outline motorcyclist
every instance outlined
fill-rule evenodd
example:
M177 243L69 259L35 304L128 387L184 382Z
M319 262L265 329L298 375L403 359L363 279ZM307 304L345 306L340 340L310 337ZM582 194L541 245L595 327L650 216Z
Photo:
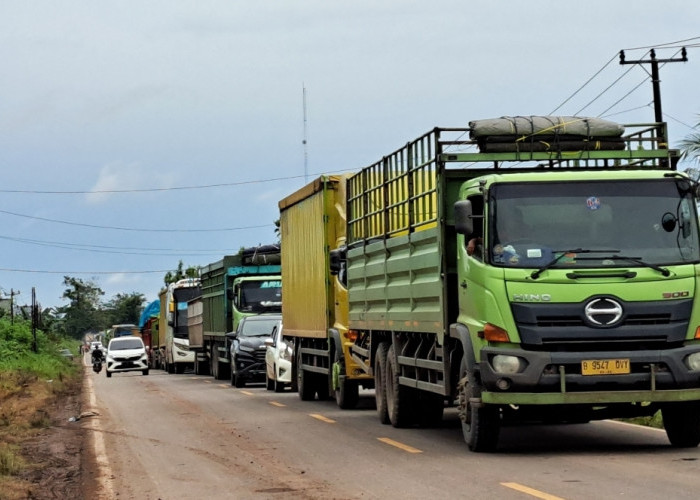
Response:
M104 358L104 354L100 348L96 346L94 350L92 351L91 358L93 364L97 362L103 362Z

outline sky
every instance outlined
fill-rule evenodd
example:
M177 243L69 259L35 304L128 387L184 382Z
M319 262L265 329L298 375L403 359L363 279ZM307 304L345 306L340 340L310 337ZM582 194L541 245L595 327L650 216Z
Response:
M139 0L0 0L0 298L18 292L16 303L29 304L33 287L42 308L64 306L65 275L93 282L105 292L105 301L119 294L142 293L148 302L156 299L166 271L212 263L244 247L275 242L274 221L279 218L278 201L322 174L357 171L435 127L466 127L471 120L504 116L557 114L601 117L622 123L654 122L649 65L619 65L618 52L624 49L628 60L648 59L652 47L659 59L678 58L680 46L687 46L688 62L663 64L660 70L662 106L672 146L693 132L700 115L700 2L634 0L571 2L552 1L374 0L339 1Z

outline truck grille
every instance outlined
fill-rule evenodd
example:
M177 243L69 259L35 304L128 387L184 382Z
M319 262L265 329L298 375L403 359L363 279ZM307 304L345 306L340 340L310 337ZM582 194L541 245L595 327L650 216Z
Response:
M685 339L692 307L692 300L640 302L626 302L614 299L621 304L624 312L620 321L612 327L594 325L586 317L584 310L586 302L571 304L515 303L511 305L523 347L534 350L584 351L611 348L618 350L668 349L680 345Z

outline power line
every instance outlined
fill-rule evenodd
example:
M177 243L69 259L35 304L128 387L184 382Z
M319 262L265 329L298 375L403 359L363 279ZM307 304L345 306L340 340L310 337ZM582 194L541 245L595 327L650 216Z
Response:
M235 251L231 249L203 249L199 250L185 249L181 250L170 248L153 248L123 247L107 246L54 241L37 240L24 238L18 238L0 235L0 239L22 243L40 246L92 252L131 255L153 255L194 256L217 255L228 252Z
M86 227L101 229L107 229L127 231L138 232L184 232L188 233L197 232L219 232L234 231L263 228L273 226L270 224L247 226L228 228L202 229L186 229L172 228L168 229L156 228L130 228L115 226L107 226L73 222L26 215L8 211L0 210L0 213L29 219L75 226Z
M238 186L299 179L307 177L310 174L306 173L303 175L291 176L226 183L202 185L183 186L164 188L117 189L107 190L68 190L64 191L54 190L33 190L11 189L0 189L0 193L17 194L42 194L65 195L111 194L140 193L163 192L185 190L196 190ZM327 172L311 173L314 177L327 174ZM352 171L349 169L339 170L338 173L342 173Z
M22 269L0 268L0 271L7 272L27 273L50 274L77 275L76 274L102 275L117 274L144 274L163 273L172 272L172 269L166 270L152 270L130 271L59 271L37 270Z

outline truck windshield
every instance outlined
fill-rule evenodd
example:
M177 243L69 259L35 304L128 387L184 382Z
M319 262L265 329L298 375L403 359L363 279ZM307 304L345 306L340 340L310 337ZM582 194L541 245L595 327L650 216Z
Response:
M690 184L682 179L668 179L583 182L513 183L493 185L490 191L489 259L494 266L536 268L606 267L610 268L653 267L700 262L697 211Z
M281 312L281 280L260 280L256 281L247 281L241 284L241 299L239 309L244 312Z

